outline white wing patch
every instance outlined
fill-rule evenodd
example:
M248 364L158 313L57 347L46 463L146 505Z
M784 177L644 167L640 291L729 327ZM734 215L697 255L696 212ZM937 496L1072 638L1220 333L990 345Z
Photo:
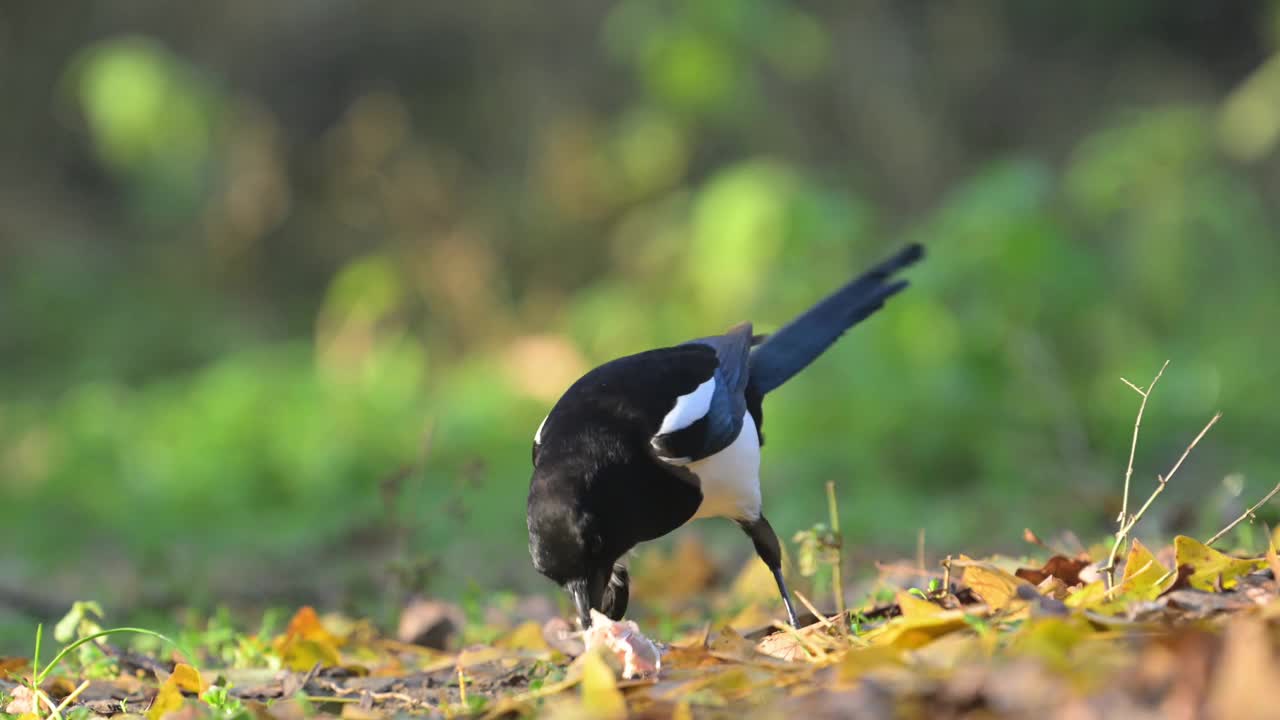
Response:
M537 446L541 444L541 435L547 419L549 416L545 417L538 427L535 433L534 438L534 442Z
M715 388L714 374L711 378L699 385L691 392L676 399L674 406L665 416L656 435L662 435L674 432L688 427L704 417L708 413Z
M736 520L756 520L761 514L761 496L759 480L760 448L756 424L748 411L744 416L741 430L732 444L715 454L689 463L684 466L698 477L703 499L693 518L726 517Z

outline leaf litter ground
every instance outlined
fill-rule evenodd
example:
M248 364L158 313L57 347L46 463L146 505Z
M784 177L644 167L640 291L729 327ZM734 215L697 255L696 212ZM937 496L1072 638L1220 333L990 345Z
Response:
M101 639L84 646L102 659L65 662L38 685L49 698L47 705L30 692L30 662L24 658L0 660L8 713L30 717L84 713L107 716L292 718L325 715L358 718L408 714L440 717L534 715L559 718L632 717L1277 717L1276 689L1280 687L1280 606L1275 541L1257 558L1222 553L1186 536L1156 551L1134 540L1109 590L1091 554L1046 553L1040 563L958 556L931 577L914 567L888 566L880 579L880 591L841 617L808 613L807 626L795 632L767 621L776 604L767 570L755 560L727 587L713 592L709 562L695 540L682 543L669 558L653 553L638 564L637 584L653 583L680 566L699 581L672 588L674 600L712 597L695 611L724 617L662 644L662 669L653 677L624 681L614 654L583 651L562 620L506 619L494 641L446 653L382 637L370 623L302 608L275 637L241 636L242 653L230 663L200 648L139 653Z

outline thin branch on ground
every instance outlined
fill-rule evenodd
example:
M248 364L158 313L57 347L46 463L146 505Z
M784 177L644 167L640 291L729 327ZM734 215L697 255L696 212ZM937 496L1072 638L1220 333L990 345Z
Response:
M805 595L798 590L793 593L807 609L812 613L820 623L830 629L837 629L834 623L821 612L816 607Z
M1166 360L1145 391L1123 377L1119 379L1142 397L1135 421L1131 444L1131 450L1125 475L1121 510L1117 519L1117 524L1122 528L1128 518L1128 504L1137 442L1142 419L1149 396L1170 362Z
M1136 513L1117 531L1108 561L1104 568L1108 583L1108 588L1114 587L1114 574L1115 566L1121 547L1128 538L1131 532L1155 500L1164 490L1190 453L1213 426L1219 421L1222 416L1220 412L1214 415L1186 448L1178 460L1166 475L1157 475L1157 486Z
M840 531L839 514L834 481L827 481L826 488L832 532L837 542L835 562L832 567L832 577L837 613L841 619L840 626L842 637L847 636L848 622L844 597L844 588L842 578L843 548L843 539Z
M1252 506L1217 533L1204 544L1211 546L1239 524L1247 518L1253 520L1258 509L1269 501L1280 492L1280 484L1277 484L1269 493L1258 502Z

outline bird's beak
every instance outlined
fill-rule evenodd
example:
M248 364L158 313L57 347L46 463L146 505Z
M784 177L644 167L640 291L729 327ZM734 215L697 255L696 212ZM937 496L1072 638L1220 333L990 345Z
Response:
M580 619L581 625L584 630L591 627L591 616L590 612L591 606L586 582L581 580L575 580L566 584L566 588L570 594Z

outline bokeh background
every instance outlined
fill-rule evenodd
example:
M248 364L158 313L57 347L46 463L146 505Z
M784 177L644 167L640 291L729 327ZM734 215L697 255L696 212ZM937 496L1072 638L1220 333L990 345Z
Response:
M615 356L704 334L749 318L768 331L904 241L926 242L931 256L912 273L913 287L768 402L764 489L771 521L784 537L825 517L824 481L838 481L852 574L912 553L924 527L929 555L1020 548L1023 527L1099 541L1117 510L1137 398L1118 378L1145 384L1166 358L1172 361L1145 418L1134 483L1142 497L1215 409L1226 413L1151 516L1149 532L1213 530L1277 481L1280 255L1274 201L1280 188L1280 2L974 0L960 3L745 0L581 2L12 2L0 3L0 643L26 648L34 620L56 618L73 599L101 599L115 617L306 603L353 610L389 623L408 593L457 598L553 591L528 565L524 518L531 435L557 395L583 370ZM727 566L751 554L736 529L710 520L695 526Z

